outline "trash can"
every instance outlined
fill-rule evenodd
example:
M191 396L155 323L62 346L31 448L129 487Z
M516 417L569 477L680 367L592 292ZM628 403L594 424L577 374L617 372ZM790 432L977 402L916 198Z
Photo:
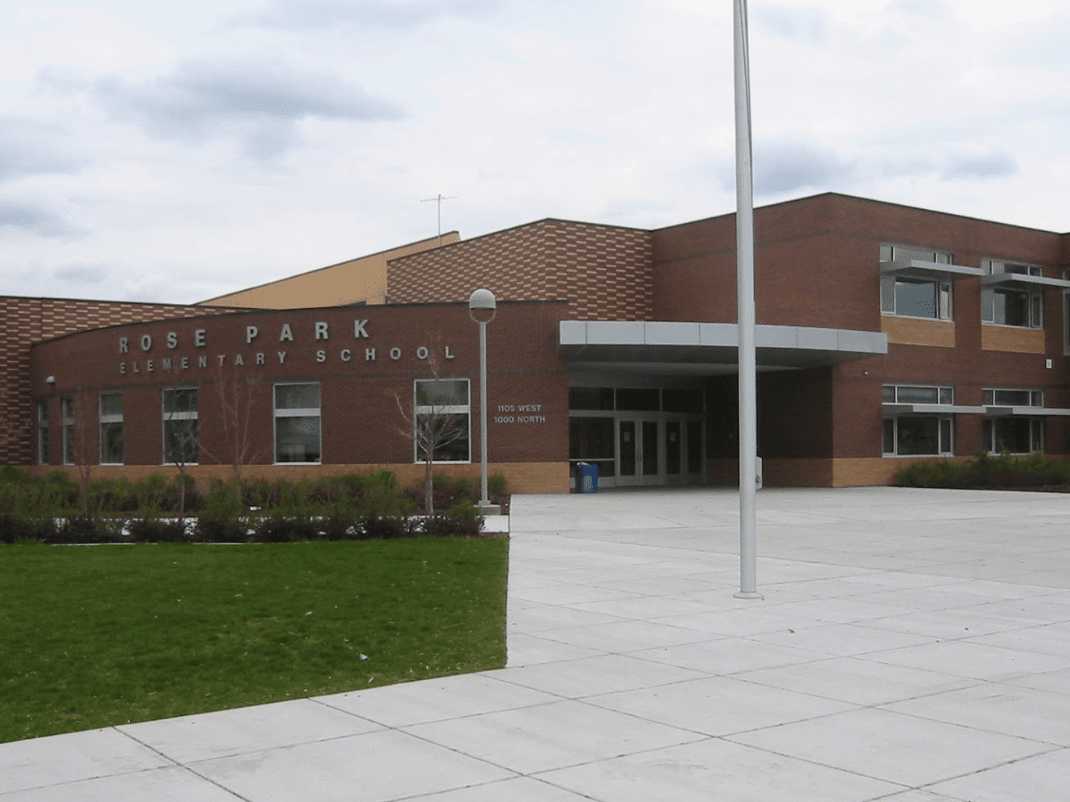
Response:
M576 492L581 493L595 493L598 489L598 482L599 472L597 464L582 462L576 463Z

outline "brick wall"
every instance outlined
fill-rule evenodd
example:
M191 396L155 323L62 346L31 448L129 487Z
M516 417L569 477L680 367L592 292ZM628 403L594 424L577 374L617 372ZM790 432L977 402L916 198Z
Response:
M581 319L638 320L651 319L653 310L652 239L649 231L558 220L542 220L389 262L388 270L388 299L393 303L465 301L473 289L483 286L492 290L500 300L568 300L570 316Z
M229 312L224 308L210 309L195 306L8 296L0 296L0 464L28 464L36 458L33 452L33 409L31 399L31 345L35 342L83 330L124 323Z

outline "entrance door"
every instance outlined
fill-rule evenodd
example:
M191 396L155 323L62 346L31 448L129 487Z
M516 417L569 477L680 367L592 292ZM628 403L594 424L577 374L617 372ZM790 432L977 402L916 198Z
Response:
M618 460L617 485L657 484L659 480L658 421L632 418L621 418L618 422Z

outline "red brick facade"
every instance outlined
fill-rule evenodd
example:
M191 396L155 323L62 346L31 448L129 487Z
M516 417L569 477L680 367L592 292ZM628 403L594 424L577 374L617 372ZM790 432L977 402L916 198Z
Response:
M881 314L879 248L885 242L951 251L956 265L979 266L985 258L1028 262L1055 279L1070 267L1070 236L834 194L825 194L761 208L756 214L758 323L885 332L889 340L888 354L808 370L762 373L759 384L759 442L772 484L861 484L887 481L902 461L882 457L882 384L954 385L956 405L978 406L989 387L1042 389L1047 407L1070 408L1067 304L1062 288L1043 288L1043 328L998 326L981 322L981 280L974 275L953 278L953 320L942 321ZM396 344L406 355L435 339L454 344L458 375L473 378L475 330L463 305L472 289L486 285L503 301L498 320L490 327L491 405L539 404L548 421L533 427L499 423L492 427L491 461L514 469L531 490L567 483L569 365L557 350L557 323L563 319L735 322L735 216L727 215L649 231L548 219L388 261L388 305L360 309L387 351ZM353 308L241 313L209 322L164 323L168 319L226 311L196 307L0 297L4 339L0 354L0 409L7 439L0 439L0 463L32 461L33 399L48 400L52 424L58 432L58 396L74 387L121 388L129 395L129 466L160 466L160 387L187 380L173 374L117 374L116 329L90 331L39 345L31 372L30 343L85 329L134 321L160 321L122 328L131 341L148 332L157 349L168 331L179 331L184 342L195 325L210 333L209 355L223 340L225 360L242 351L239 340L250 321L265 332L288 320L306 337L315 320L328 321L333 332L352 324ZM411 469L411 444L397 435L395 394L403 398L427 365L409 358L356 365L340 362L339 349L347 347L334 338L324 345L297 339L285 364L262 366L256 427L260 455L252 462L271 469L271 380L323 380L324 466L390 465ZM693 378L707 386L706 447L710 476L731 476L736 446L735 376L699 379L708 373L695 364ZM953 415L955 456L969 456L983 449L984 414ZM1044 451L1070 454L1070 417L1046 416ZM204 438L212 451L211 397L216 372L192 371L190 380L205 388ZM52 437L52 463L58 462L59 437ZM47 375L57 376L54 388L43 384ZM600 364L598 370L613 374L615 365Z
M414 464L414 443L398 404L411 413L414 379L431 377L469 379L471 393L470 416L472 461L479 463L478 329L469 319L466 303L249 312L112 327L72 335L35 345L30 378L34 400L46 402L52 432L49 464L60 464L60 398L88 393L87 454L98 452L97 399L101 391L122 393L125 466L162 466L162 388L178 386L199 387L200 463L209 475L219 475L211 466L229 465L232 444L222 427L224 394L240 379L244 416L251 424L250 466L273 465L273 389L276 382L319 382L323 465L356 468ZM567 314L564 303L503 303L488 333L490 461L515 466L514 474L524 475L524 464L538 463L559 474L554 485L528 476L530 489L561 488L567 484L567 375L556 355L557 322ZM538 408L528 415L500 412L503 406ZM281 465L276 470L300 475L306 465Z
M3 344L0 348L0 432L0 465L26 463L33 461L31 430L33 418L30 378L31 345L35 342L79 331L127 322L144 321L222 313L229 310L182 305L8 296L0 296L0 320Z
M653 311L652 241L650 231L547 219L388 262L388 293L390 302L401 303L465 300L475 287L486 287L505 300L568 300L571 317L583 319L651 320Z

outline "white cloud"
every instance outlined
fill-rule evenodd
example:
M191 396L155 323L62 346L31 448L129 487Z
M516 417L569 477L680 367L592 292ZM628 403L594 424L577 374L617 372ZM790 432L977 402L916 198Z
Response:
M694 0L567 0L359 1L190 0L178 6L111 0L88 4L42 0L8 16L0 33L0 108L18 125L0 125L0 291L189 301L434 234L435 208L418 200L441 191L459 197L444 206L443 225L469 236L549 215L654 228L733 209L731 5ZM1070 53L1064 48L1065 14L1058 0L1008 6L976 0L851 0L780 0L751 4L756 183L759 203L830 189L1049 229L1070 229L1062 188L1070 184L1070 160L1061 135L1070 123ZM106 266L104 281L72 266Z

